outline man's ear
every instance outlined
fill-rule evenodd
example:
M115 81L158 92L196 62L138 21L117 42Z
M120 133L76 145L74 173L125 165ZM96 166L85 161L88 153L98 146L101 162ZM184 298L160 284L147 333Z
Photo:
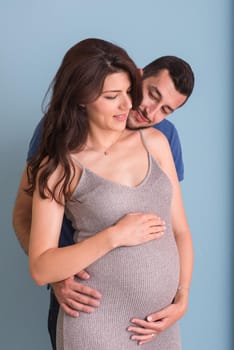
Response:
M141 77L143 77L143 69L142 68L138 68L139 74L140 72Z

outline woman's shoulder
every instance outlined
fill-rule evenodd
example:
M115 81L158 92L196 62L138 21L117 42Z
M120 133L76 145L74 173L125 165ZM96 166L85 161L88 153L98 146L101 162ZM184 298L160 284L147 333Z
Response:
M150 152L153 157L158 163L161 166L168 157L170 157L170 147L167 139L163 133L153 128L146 128L148 129L144 129L141 131L149 152Z
M142 134L144 138L149 146L152 145L152 147L157 148L160 146L163 147L167 147L168 145L168 141L165 135L160 131L154 128L148 127L150 128L141 129Z
M127 138L131 137L135 137L140 134L144 135L143 136L143 137L151 139L153 138L153 139L157 138L157 140L165 139L165 135L160 131L152 127L146 127L148 128L136 129L126 129L125 134L125 135Z

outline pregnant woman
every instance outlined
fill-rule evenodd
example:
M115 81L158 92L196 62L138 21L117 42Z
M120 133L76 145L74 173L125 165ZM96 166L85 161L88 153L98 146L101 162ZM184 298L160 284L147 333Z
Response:
M160 320L152 323L147 316L172 307L175 300L180 300L181 310L176 320L184 314L188 300L188 291L191 280L193 256L191 237L184 211L177 177L169 146L164 136L158 130L150 129L133 131L125 128L130 109L138 106L141 101L141 78L134 63L122 48L100 39L86 39L77 44L68 51L53 81L51 99L44 121L42 139L39 151L28 163L29 193L33 195L33 205L29 255L31 276L40 285L65 279L86 268L93 278L87 283L102 293L102 305L92 314L81 313L80 318L71 318L60 309L57 327L57 350L127 350L136 349L138 344L145 344L144 349L167 350L181 349L178 325L175 321L160 330ZM58 242L64 210L72 222L75 233L73 246L58 248Z

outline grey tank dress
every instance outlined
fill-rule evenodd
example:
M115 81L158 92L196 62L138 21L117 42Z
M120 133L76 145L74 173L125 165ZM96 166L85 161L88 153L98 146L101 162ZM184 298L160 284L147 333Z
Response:
M178 286L179 274L179 260L177 248L171 226L171 208L172 186L167 176L161 169L148 150L149 165L147 174L143 181L135 187L130 187L116 183L106 179L83 167L82 175L73 195L73 200L67 203L66 213L71 220L76 231L73 241L78 242L112 225L125 215L132 212L152 212L160 216L166 223L166 232L161 238L144 244L132 247L120 247L110 252L92 264L87 269L91 276L90 280L83 283L100 291L102 295L101 304L92 314L80 313L80 318L73 318L65 314L60 307L57 325L57 350L133 350L140 349L136 341L130 340L131 333L127 330L132 318L142 318L167 306L172 302ZM144 350L177 350L181 349L179 329L177 323L156 337L148 344L143 345ZM143 143L147 149L145 142L142 137Z

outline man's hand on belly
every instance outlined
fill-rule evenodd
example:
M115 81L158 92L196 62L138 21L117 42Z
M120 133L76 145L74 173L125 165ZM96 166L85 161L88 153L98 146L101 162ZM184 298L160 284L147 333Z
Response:
M74 317L79 317L79 313L80 311L88 313L92 313L95 307L99 307L100 303L101 294L97 291L84 284L77 281L74 276L73 276L65 280L51 284L55 295L61 307L69 316ZM85 280L89 279L88 272L82 271L76 275L81 279Z

